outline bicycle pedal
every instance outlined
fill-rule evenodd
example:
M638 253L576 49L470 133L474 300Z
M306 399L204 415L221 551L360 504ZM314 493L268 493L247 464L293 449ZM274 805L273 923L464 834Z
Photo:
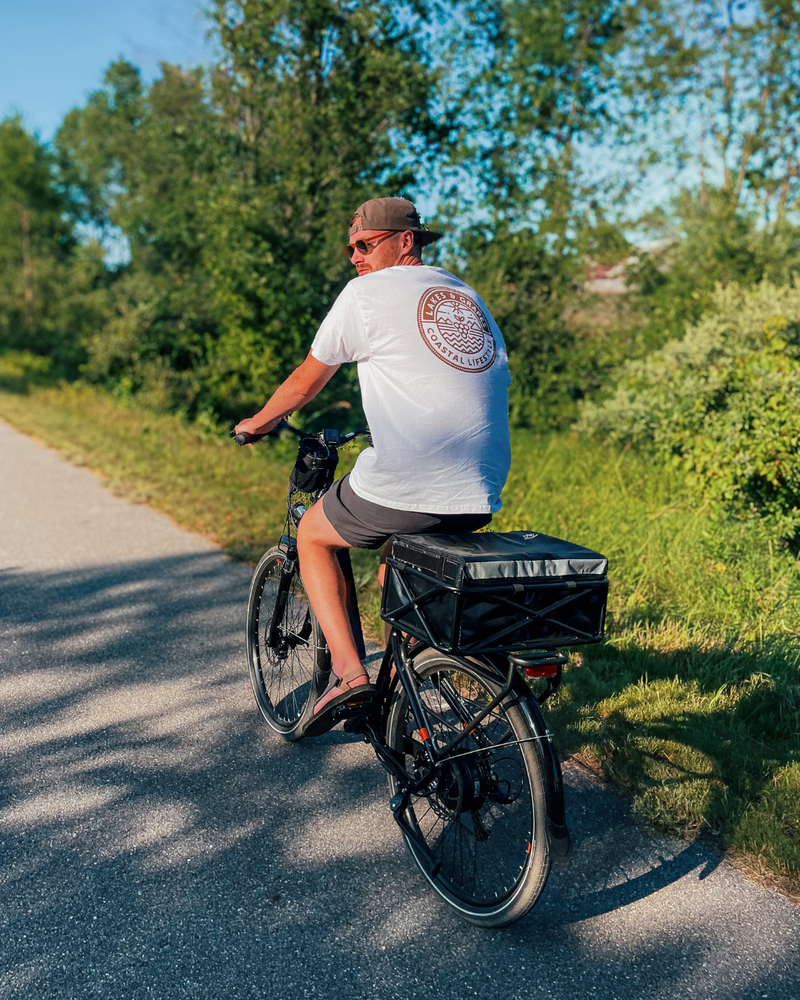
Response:
M345 732L356 734L360 734L364 732L367 722L367 717L363 710L355 713L346 715L343 728Z

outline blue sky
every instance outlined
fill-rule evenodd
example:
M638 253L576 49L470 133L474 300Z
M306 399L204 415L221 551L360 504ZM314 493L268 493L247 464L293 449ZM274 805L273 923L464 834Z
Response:
M190 66L207 60L212 50L205 38L207 23L202 19L202 0L15 0L0 0L0 119L14 112L22 113L25 124L49 142L65 114L98 88L108 64L122 55L139 67L147 81L157 75L160 60Z

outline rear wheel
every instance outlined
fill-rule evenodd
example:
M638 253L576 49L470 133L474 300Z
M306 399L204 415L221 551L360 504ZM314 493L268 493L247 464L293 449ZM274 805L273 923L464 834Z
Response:
M415 851L413 840L405 838L409 849L434 890L469 922L484 926L502 926L520 918L534 905L544 886L551 867L546 829L546 796L541 747L529 719L513 693L501 702L452 753L420 793L410 796L404 819L423 840L440 868L435 877ZM429 722L431 739L440 747L451 739L495 697L501 687L478 668L465 665L431 649L414 660L414 671L420 682L420 696ZM387 718L387 742L401 754L409 774L424 774L426 760L406 694L399 688ZM402 792L400 781L392 775L389 780L392 796Z
M274 547L263 556L254 574L249 594L247 618L247 654L252 687L261 714L272 728L291 741L300 737L299 726L313 683L316 670L318 676L329 669L329 654L319 625L310 605L297 569L285 574L286 553ZM278 607L280 595L286 599L282 610ZM272 625L277 612L278 619L273 630Z

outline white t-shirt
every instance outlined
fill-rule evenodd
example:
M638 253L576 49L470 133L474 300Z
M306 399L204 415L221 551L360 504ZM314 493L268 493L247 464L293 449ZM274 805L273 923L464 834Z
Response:
M356 361L364 409L374 445L360 453L349 481L356 495L388 508L428 513L485 513L500 510L500 493L508 474L510 459L507 392L510 381L505 346L498 327L477 292L450 273L438 267L399 265L352 279L343 290L317 332L310 353L327 366Z

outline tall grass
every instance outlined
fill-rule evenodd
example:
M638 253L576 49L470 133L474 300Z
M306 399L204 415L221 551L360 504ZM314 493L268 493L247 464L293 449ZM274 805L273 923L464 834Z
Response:
M573 540L603 552L610 560L609 619L607 641L576 653L549 716L561 747L592 765L629 791L638 813L664 831L692 836L704 830L748 867L794 893L800 892L800 665L800 571L793 553L754 533L752 525L716 520L691 500L676 473L633 451L607 447L577 436L540 441L518 434L503 510L495 522L502 530L530 528Z
M611 583L607 641L576 651L548 715L559 745L626 789L640 815L664 831L692 836L704 831L750 870L794 893L800 893L800 575L794 556L736 522L716 522L686 494L678 474L637 453L567 435L543 440L527 432L514 434L512 471L494 527L499 530L532 529L582 543L609 556ZM32 386L18 376L0 396L0 416L62 451L70 460L96 468L115 492L155 506L189 528L215 540L236 558L255 559L273 542L282 525L286 481L294 453L293 441L241 451L212 431L188 426L176 417L143 412L89 388ZM377 630L376 553L361 553L355 566L368 619ZM346 453L342 468L352 464L354 453Z

